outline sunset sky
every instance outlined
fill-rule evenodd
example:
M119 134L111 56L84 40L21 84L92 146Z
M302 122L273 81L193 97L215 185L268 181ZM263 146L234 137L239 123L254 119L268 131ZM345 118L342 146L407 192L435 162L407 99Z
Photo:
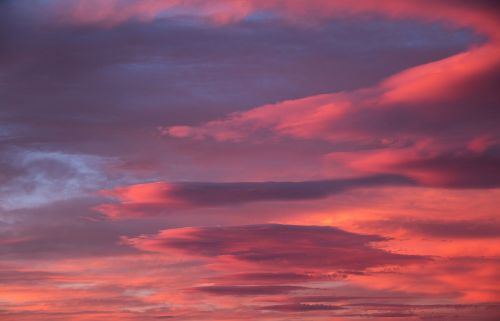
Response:
M500 311L500 2L490 0L17 0L0 0L0 321L404 321L499 321Z

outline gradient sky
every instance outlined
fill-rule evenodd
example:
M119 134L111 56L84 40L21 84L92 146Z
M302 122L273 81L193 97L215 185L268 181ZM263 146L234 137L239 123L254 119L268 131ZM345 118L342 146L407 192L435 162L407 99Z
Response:
M5 321L240 321L253 320L276 321L500 321L500 6L498 1L472 0L0 0L0 320Z

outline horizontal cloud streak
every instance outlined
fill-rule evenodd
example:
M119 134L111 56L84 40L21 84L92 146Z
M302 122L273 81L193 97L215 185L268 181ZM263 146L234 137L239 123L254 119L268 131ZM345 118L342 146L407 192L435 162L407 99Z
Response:
M452 188L494 188L500 186L500 146L497 142L492 146L481 146L479 150L473 150L478 147L471 147L470 143L460 148L445 147L441 144L436 144L431 141L423 141L414 146L392 149L388 148L374 151L346 153L331 153L326 157L334 162L343 162L346 166L359 171L372 173L383 172L407 176L413 178L419 185Z
M371 222L366 222L366 226L375 228L379 230L389 230L402 229L414 234L438 238L457 239L483 239L500 238L500 222L493 220L488 220L483 218L480 220L436 220L396 219Z
M117 188L100 193L106 196L114 197L120 200L120 204L103 204L96 208L112 218L127 217L135 217L161 215L164 209L184 207L190 208L195 207L218 206L231 205L252 202L275 201L294 201L319 199L358 188L392 186L414 186L413 180L403 176L391 175L376 175L364 177L315 181L291 182L246 182L224 183L208 183L196 182L174 183L160 182L140 184Z
M282 305L276 305L266 306L262 307L263 310L267 310L287 312L299 312L322 311L326 311L341 310L342 307L332 305L320 304L286 304Z
M324 271L332 271L336 269L346 270L362 270L369 267L396 264L408 264L421 262L426 258L415 256L396 254L373 248L369 243L384 241L383 237L350 233L333 227L304 226L268 224L259 225L224 227L189 228L165 230L156 235L131 238L126 240L130 245L143 250L167 253L176 252L199 257L226 259L233 259L239 262L259 266L270 269L286 268L290 271L304 269Z
M298 286L272 285L246 285L242 286L238 285L223 286L218 285L214 286L205 286L193 288L189 289L192 291L202 292L215 295L247 296L272 295L285 294L294 291L300 290L305 288Z

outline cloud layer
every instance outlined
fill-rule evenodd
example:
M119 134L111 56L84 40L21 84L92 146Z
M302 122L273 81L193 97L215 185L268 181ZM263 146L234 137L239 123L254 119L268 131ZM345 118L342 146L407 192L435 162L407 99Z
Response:
M176 208L186 208L209 207L268 201L278 201L285 202L320 199L358 188L392 186L411 186L415 183L411 179L395 175L376 175L367 177L299 182L247 182L225 183L200 183L196 182L176 183L158 182L119 187L113 190L101 191L102 195L116 198L121 202L117 204L102 204L95 208L112 218L129 217L157 216Z
M38 0L28 1L0 0L0 319L8 321L151 321L155 320L282 321L346 321L499 320L500 247L498 209L500 194L500 94L500 7L495 1L431 0Z
M374 266L417 262L423 258L393 254L371 247L368 243L384 241L383 237L366 235L358 235L330 227L299 226L285 225L255 225L253 226L244 226L212 228L187 228L176 230L167 230L160 232L157 236L134 238L127 241L134 246L144 250L166 252L174 250L190 255L206 257L225 258L251 264L256 264L268 269L299 269L327 271L334 271L338 269L351 270L362 270Z

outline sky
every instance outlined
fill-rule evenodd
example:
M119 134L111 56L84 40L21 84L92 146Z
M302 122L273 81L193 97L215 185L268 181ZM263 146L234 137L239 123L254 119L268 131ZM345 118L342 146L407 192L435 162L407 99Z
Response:
M0 0L0 320L5 321L248 321L496 321L500 315L500 4L487 0L91 0Z

